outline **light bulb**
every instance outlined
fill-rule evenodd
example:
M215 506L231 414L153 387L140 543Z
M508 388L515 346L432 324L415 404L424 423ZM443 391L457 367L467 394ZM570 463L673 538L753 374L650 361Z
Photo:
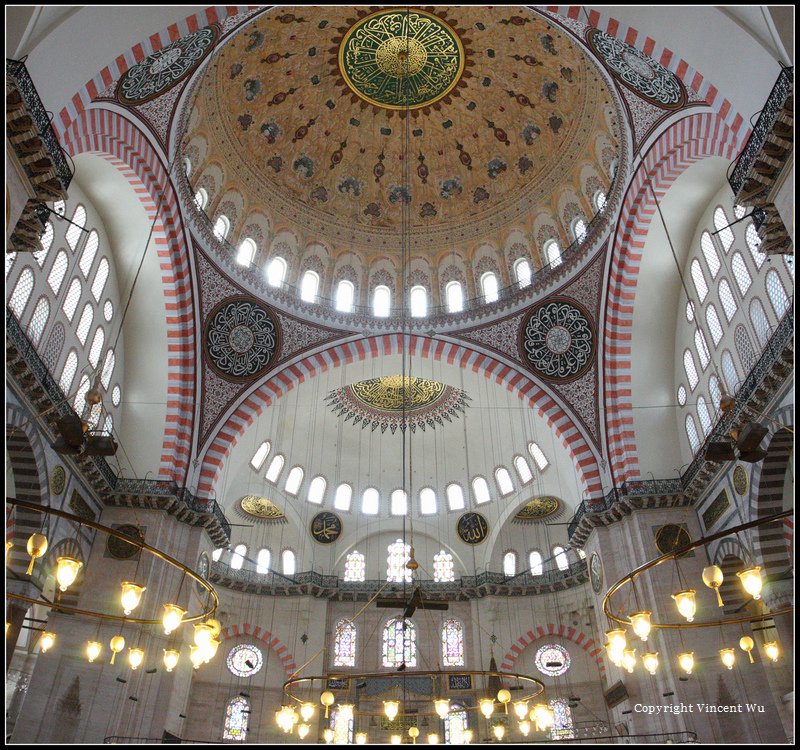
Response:
M528 700L518 701L514 703L514 710L515 714L519 720L524 720L527 715L528 711Z
M326 728L323 732L323 738L326 743L329 744L333 741L334 735L334 731L330 728ZM393 743L396 744L398 743Z
M756 600L761 598L762 582L760 566L754 566L737 573L738 578L739 577L746 592Z
M752 638L748 636L744 636L740 639L739 644L740 648L746 652L749 657L750 663L755 663L752 655L752 650L755 644Z
M465 744L471 744L473 737L473 730L467 729L462 732L462 737Z
M204 657L204 662L207 663L215 656L221 641L216 638L211 638L207 644L199 647Z
M482 713L487 719L493 714L494 710L494 703L493 699L489 698L484 698L479 700L480 709Z
M56 634L48 631L44 631L41 636L39 642L40 649L42 653L46 653L54 644L56 639Z
M538 730L540 731L547 728L549 719L548 716L549 709L547 705L542 703L538 703L534 707L529 714L529 718L535 723Z
M735 648L725 648L719 650L719 652L723 665L730 670L732 669L735 663Z
M300 714L302 718L305 722L309 721L313 715L315 711L315 705L309 702L307 702L302 704L300 710Z
M27 542L27 551L31 558L26 574L31 576L34 566L35 560L42 556L46 553L48 546L48 542L45 535L38 533L33 533L29 538Z
M642 611L631 614L629 618L634 632L641 640L646 642L651 631L651 625L650 618L652 613L649 611Z
M202 649L194 645L190 645L190 660L193 665L193 667L196 671L204 662L204 655Z
M493 733L497 740L502 740L504 736L505 732L505 727L501 724L496 724L493 728Z
M446 717L449 712L450 708L450 703L449 699L436 699L434 703L435 710L438 716L442 719Z
M717 598L719 607L723 607L724 603L719 590L724 578L721 568L715 565L704 567L702 574L702 578L705 585L715 591Z
M65 592L74 582L83 564L82 562L74 558L66 556L58 556L56 562L56 579L59 585L60 591Z
M301 740L305 739L305 737L309 734L310 728L308 724L302 723L298 726L298 735Z
M211 618L206 621L206 623L212 630L212 637L216 637L220 635L222 627L220 621L214 618Z
M167 672L172 672L179 660L180 652L174 649L164 649L163 661Z
M619 628L606 631L606 634L611 651L620 653L627 647L626 632L623 628Z
M201 647L207 646L210 642L213 636L213 628L207 623L194 623L194 644Z
M432 733L428 734L427 738L428 744L434 745L440 743L440 739L438 734Z
M135 583L129 582L121 582L122 591L121 596L121 602L125 616L130 615L133 610L139 605L142 594L146 588Z
M165 634L169 635L179 627L186 610L175 604L165 604L163 606L165 611L162 620Z
M691 675L693 670L694 664L694 659L693 652L685 652L678 655L678 659L679 665L687 674Z
M672 595L672 597L675 601L679 612L688 622L692 623L696 612L695 589L683 590Z
M129 649L129 662L132 670L136 670L142 663L144 659L144 649L136 647Z
M777 662L780 655L779 645L777 641L773 641L764 643L764 650L767 657L773 662Z
M519 729L523 736L528 737L530 730L530 722L527 720L523 720L519 722Z
M634 668L636 664L636 649L626 649L623 653L622 665L628 673L632 673Z
M94 641L88 641L86 651L89 663L93 663L99 655L102 649L102 644L98 642Z
M390 721L394 720L398 714L399 710L399 701L395 700L391 700L389 701L383 701L384 707L384 712L387 717Z
M113 664L115 663L115 658L116 654L120 652L124 649L125 645L125 639L120 635L111 638L109 645L112 652L112 657L110 663Z
M642 653L642 662L644 667L651 675L655 675L659 665L658 652Z
M367 734L363 732L360 732L355 734L355 743L359 745L363 745L367 743Z
M396 735L391 735L390 742L391 744L398 745L402 743L402 739L401 735L394 734Z

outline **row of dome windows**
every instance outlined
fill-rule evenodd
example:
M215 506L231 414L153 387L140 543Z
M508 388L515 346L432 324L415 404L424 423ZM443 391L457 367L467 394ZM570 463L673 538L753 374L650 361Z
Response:
M436 491L429 487L419 490L419 515L435 515L438 511L438 501ZM347 483L339 483L334 494L333 505L336 510L350 511L354 489ZM307 501L320 506L324 501L327 485L326 478L316 475L308 485ZM378 515L380 506L380 492L374 488L366 488L362 495L361 512L366 515ZM403 489L395 489L390 496L390 516L403 516L408 514L408 495ZM465 506L464 492L460 484L450 483L445 488L449 511L462 510ZM473 497L477 506L492 501L489 485L484 477L477 476L472 481ZM283 489L289 494L295 496L299 494L305 473L301 466L294 466L288 474ZM506 496L514 491L514 484L509 470L502 466L495 469L495 478L500 496ZM533 480L533 472L527 459L520 454L514 457L514 464L522 486ZM276 454L271 461L265 475L266 480L276 485L286 460L281 454ZM258 448L250 462L251 467L257 472L263 467L271 449L271 443L265 440ZM549 462L542 450L534 441L528 444L529 452L540 473L547 468Z

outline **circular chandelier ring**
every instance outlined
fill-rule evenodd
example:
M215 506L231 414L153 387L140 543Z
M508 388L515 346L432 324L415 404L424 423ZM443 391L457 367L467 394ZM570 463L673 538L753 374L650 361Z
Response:
M792 509L734 527L697 540L640 565L609 588L603 600L603 610L605 615L616 623L626 626L630 626L630 619L626 616L620 617L611 612L611 599L617 591L627 584L632 583L637 576L669 560L674 560L699 547L704 546L719 539L786 518L795 514ZM794 611L794 606L787 606L776 610L759 614L716 620L709 622L661 623L651 622L651 628L676 629L703 628L762 621Z
M107 526L81 518L76 515L54 508L7 497L6 504L47 515L53 515L106 534L150 553L191 578L208 592L210 599L200 614L189 616L188 614L182 618L181 623L200 621L214 614L219 604L219 598L214 588L204 578L187 566L158 549ZM37 599L6 591L7 598L43 606L52 610L68 613L127 623L151 625L162 625L162 620L129 617L83 609L41 599Z

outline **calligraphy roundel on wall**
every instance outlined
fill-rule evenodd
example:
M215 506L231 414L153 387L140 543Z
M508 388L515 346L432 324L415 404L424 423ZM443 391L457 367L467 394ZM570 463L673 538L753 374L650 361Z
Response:
M457 522L456 530L460 539L467 544L477 545L485 541L488 536L489 530L489 525L487 520L482 514L474 512L468 512L460 516Z
M238 382L254 379L268 370L279 352L280 336L278 322L271 312L255 300L247 297L235 297L224 300L216 306L206 320L204 335L204 348L210 364L217 373L226 379Z
M590 557L589 564L589 573L592 587L596 594L600 594L603 587L603 569L601 559L597 552L593 552Z
M595 344L595 337L590 315L584 308L573 300L551 297L535 307L521 325L519 346L521 359L537 374L548 379L564 381L574 380L584 374L592 364Z
M219 34L219 27L214 24L192 33L153 53L127 71L122 77L117 87L117 99L124 104L140 104L157 97L182 80L194 70L213 48Z
M322 544L330 544L336 541L340 536L342 532L342 524L341 519L335 514L327 511L316 514L312 520L310 527L310 532L313 539Z
M685 88L677 77L658 62L634 47L596 28L591 28L586 37L591 48L603 61L618 81L654 105L666 109L679 109L686 105L687 97Z

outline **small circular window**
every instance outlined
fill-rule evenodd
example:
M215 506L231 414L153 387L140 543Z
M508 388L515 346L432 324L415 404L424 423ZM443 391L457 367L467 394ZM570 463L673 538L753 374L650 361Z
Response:
M677 396L678 402L680 406L684 406L686 403L687 395L685 387L682 385L680 385L677 392Z
M570 663L570 655L565 649L556 644L548 644L540 648L537 653L535 659L535 663L540 672L549 676L558 676L562 675L569 669Z
M261 668L263 663L262 652L255 646L247 644L241 644L232 648L227 657L227 665L232 674L241 677L250 677L256 674Z

